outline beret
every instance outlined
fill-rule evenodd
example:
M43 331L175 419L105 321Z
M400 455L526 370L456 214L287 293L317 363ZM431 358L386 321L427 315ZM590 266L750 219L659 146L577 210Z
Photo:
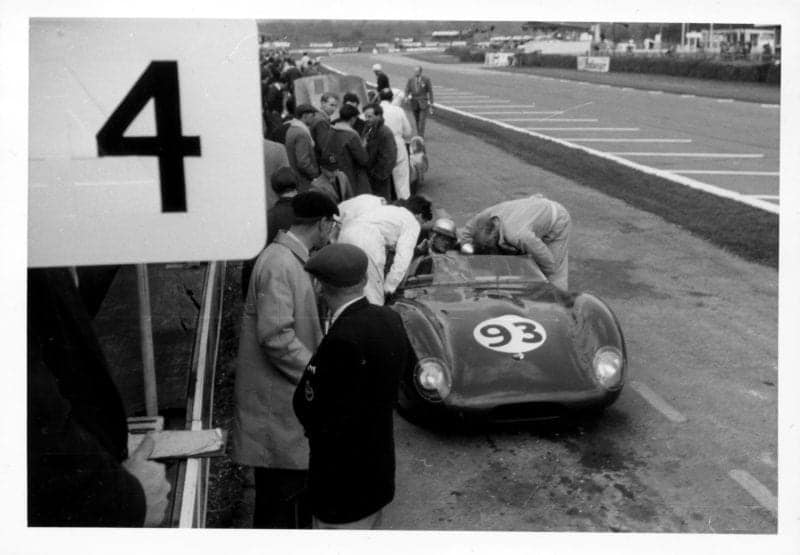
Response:
M359 284L365 277L368 264L367 256L363 250L353 245L342 243L336 243L325 246L309 259L305 266L305 270L316 277L321 281L335 287L349 287Z
M323 218L328 218L339 214L338 206L328 195L314 190L310 190L297 194L292 200L292 207L295 217L295 221L300 220L317 220Z

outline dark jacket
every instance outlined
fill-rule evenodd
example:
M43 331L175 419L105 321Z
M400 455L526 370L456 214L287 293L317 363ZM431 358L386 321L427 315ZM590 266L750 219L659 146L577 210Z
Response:
M382 71L375 72L376 76L376 84L379 91L390 87L388 75Z
M314 143L314 149L317 161L322 162L331 153L332 127L329 117L319 110L315 115L309 127Z
M333 134L331 140L331 150L336 158L339 168L348 178L354 196L371 192L367 172L369 158L359 136L354 129L343 123L336 123L333 127Z
M294 394L294 409L308 436L310 449L309 488L313 515L325 522L339 524L359 520L379 510L393 499L395 488L395 461L393 431L393 413L400 376L412 361L411 349L400 316L389 308L373 305L363 298L346 308L332 326L309 363Z
M365 138L367 139L366 150L369 157L368 166L368 175L371 182L378 182L390 178L397 159L397 148L394 136L391 130L385 125L381 119L377 124L367 127L365 134Z
M37 269L28 271L28 525L34 526L141 526L144 522L146 506L144 492L138 480L120 465L128 457L126 414L86 310L67 269Z

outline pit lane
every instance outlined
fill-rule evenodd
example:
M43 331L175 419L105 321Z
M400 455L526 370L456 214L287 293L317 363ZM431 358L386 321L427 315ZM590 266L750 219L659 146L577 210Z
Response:
M384 526L391 529L775 533L777 522L773 502L777 489L777 271L737 258L650 214L527 164L474 137L438 125L434 119L425 138L432 166L423 191L462 223L473 211L499 201L539 192L569 207L575 225L570 254L570 288L595 292L611 304L619 318L628 343L630 367L629 382L618 401L598 421L562 426L524 425L445 431L427 430L397 417L397 497L386 511ZM747 475L769 495L760 500L737 479Z

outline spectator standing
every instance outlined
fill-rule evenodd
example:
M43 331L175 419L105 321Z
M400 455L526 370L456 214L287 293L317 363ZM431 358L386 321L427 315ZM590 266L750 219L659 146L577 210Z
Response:
M567 289L568 267L568 242L571 229L571 219L567 210L560 204L537 194L528 198L506 201L485 209L470 219L461 232L461 245L472 244L475 253L528 254L532 256L544 274L553 284L562 289Z
M320 166L321 174L311 184L311 190L316 190L322 192L330 197L337 204L352 197L352 189L349 181L346 175L342 171L338 169L338 164L334 155L330 154L320 162Z
M315 116L316 110L311 104L301 104L294 109L295 117L289 121L289 125L286 134L286 140L285 145L290 165L297 175L298 181L298 190L302 192L309 190L311 181L320 175L319 169L315 152L314 143L309 127Z
M397 199L407 199L410 195L410 169L408 153L406 142L411 140L412 128L404 110L399 106L392 104L393 94L392 89L382 89L379 93L380 105L383 109L383 116L385 124L392 132L394 136L397 150L397 156L395 165L392 171L392 176L395 195Z
M378 91L385 89L390 88L389 78L387 74L383 72L381 64L377 63L372 66L372 69L376 77L376 87Z
M358 95L352 92L344 93L343 100L343 104L353 106L356 110L357 119L352 124L353 129L362 137L365 127L365 121L362 114L361 115L359 107L360 101ZM342 116L340 110L340 120L346 119Z
M276 171L282 168L291 168L285 146L277 142L265 139L263 142L263 153L264 159L265 175L270 181L266 183L266 192L267 210L275 204L277 197L271 184L271 177Z
M358 109L346 102L339 110L340 117L332 126L331 150L339 165L339 169L345 173L351 186L353 195L358 195L371 192L367 171L369 158L357 132L353 127L358 118Z
M314 191L298 194L292 201L295 219L288 232L278 232L274 242L261 252L255 263L243 310L234 394L233 460L239 464L255 467L255 508L253 525L257 528L310 528L310 515L305 497L308 459L308 445L302 429L292 410L292 395L311 356L322 338L314 288L304 268L311 250L325 245L335 225L334 216L339 213L336 205L325 195Z
M330 154L331 118L338 109L339 101L338 94L327 92L321 95L320 100L321 109L314 114L314 118L309 126L315 145L315 153L318 160L322 160Z
M273 173L270 180L271 184L270 188L277 197L276 203L267 211L267 235L264 247L268 246L274 239L279 230L287 231L294 221L294 212L292 208L292 201L297 192L297 179L295 173L290 167L286 166ZM250 260L245 260L242 265L241 275L242 299L246 299L250 276L257 257Z
M305 430L310 445L309 492L314 528L333 529L374 529L380 525L382 510L395 496L395 458L393 414L401 372L411 363L411 347L400 316L391 309L370 304L363 295L367 258L363 251L350 245L336 244L325 247L308 261L305 269L317 278L321 285L321 296L332 312L330 328L308 365L294 394L294 409Z
M432 113L434 101L433 89L430 79L426 76L422 75L422 66L417 66L413 77L408 80L404 93L409 102L411 110L414 116L418 135L424 138L425 124L429 112Z
M376 103L366 106L364 112L367 124L364 137L366 150L369 157L368 164L368 176L373 194L383 197L390 202L393 188L392 174L397 158L397 148L394 135L390 129L384 125L382 107Z

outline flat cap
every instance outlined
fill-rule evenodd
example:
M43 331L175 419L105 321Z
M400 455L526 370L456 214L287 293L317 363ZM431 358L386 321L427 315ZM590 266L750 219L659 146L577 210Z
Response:
M311 257L305 265L306 271L325 283L337 287L349 287L359 284L365 277L368 264L367 256L363 250L353 245L342 243L335 243L324 247Z
M318 220L322 218L329 218L339 214L338 206L328 195L314 190L310 190L296 195L292 200L292 207L295 217L295 222L309 221Z

